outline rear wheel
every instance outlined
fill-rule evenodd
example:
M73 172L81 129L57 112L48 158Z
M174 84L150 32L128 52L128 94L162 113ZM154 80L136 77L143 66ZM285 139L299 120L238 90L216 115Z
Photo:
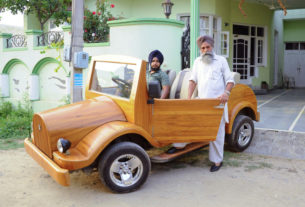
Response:
M254 133L254 125L252 120L250 117L243 115L239 115L235 118L231 135L227 135L227 142L232 150L239 152L241 152L245 150L250 144L252 140Z
M151 165L149 157L144 149L138 145L130 142L122 142L112 146L104 153L100 159L98 168L101 180L108 187L115 192L121 193L125 193L137 190L146 180L150 171Z

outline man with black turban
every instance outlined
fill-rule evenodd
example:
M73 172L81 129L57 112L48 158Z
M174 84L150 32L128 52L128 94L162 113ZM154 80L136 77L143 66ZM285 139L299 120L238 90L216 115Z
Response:
M148 58L150 66L150 70L148 71L147 71L146 75L147 85L151 80L155 80L159 82L162 89L161 97L159 98L163 99L167 98L169 94L170 89L170 85L168 75L160 69L161 64L162 65L164 58L162 54L159 50L155 50L150 53Z

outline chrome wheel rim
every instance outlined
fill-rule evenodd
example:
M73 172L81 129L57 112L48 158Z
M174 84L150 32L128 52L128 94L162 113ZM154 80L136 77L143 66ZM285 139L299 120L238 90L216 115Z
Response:
M117 185L123 187L128 187L133 185L138 182L141 177L143 173L143 165L141 161L137 156L130 154L120 155L117 159L116 158L110 167L110 177L112 181L113 182Z
M252 134L252 128L250 124L248 123L243 123L238 132L238 143L241 147L246 146L249 142L251 138Z

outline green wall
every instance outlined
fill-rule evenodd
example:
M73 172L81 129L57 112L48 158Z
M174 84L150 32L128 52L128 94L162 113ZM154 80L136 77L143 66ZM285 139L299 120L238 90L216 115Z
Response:
M110 10L115 17L130 18L165 18L162 6L161 6L164 1L165 0L124 0L111 0L110 2L116 6ZM174 5L172 8L172 13L170 17L172 19L177 19L177 14L181 14L190 13L190 0L171 0ZM216 9L215 2L218 0L200 0L200 9L201 13L206 14L214 14ZM95 10L96 6L95 5L95 0L85 0L85 6L91 10ZM221 0L224 2L230 0Z
M305 20L289 20L285 21L284 22L284 40L285 42L294 41L305 41Z
M230 31L231 24L230 24L226 26L225 23L230 23L231 19L231 12L228 8L232 7L231 6L231 2L227 0L216 0L215 11L215 15L222 18L222 30L225 31Z
M40 24L37 18L34 14L30 14L28 15L24 15L24 29L25 31L30 30L40 30Z

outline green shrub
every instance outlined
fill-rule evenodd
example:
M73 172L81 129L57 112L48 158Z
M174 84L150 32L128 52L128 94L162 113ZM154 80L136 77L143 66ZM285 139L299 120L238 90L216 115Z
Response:
M22 138L30 136L31 132L31 125L33 113L29 99L25 99L25 101L23 105L19 104L15 109L13 106L10 102L6 102L2 100L0 102L0 139Z
M24 138L28 136L29 136L31 129L31 119L30 121L28 117L23 117L11 116L6 119L2 119L1 121L0 128L0 137L1 139L14 138Z
M10 115L8 114L11 114L13 110L13 107L11 103L9 102L0 101L0 119L2 118L6 118Z

